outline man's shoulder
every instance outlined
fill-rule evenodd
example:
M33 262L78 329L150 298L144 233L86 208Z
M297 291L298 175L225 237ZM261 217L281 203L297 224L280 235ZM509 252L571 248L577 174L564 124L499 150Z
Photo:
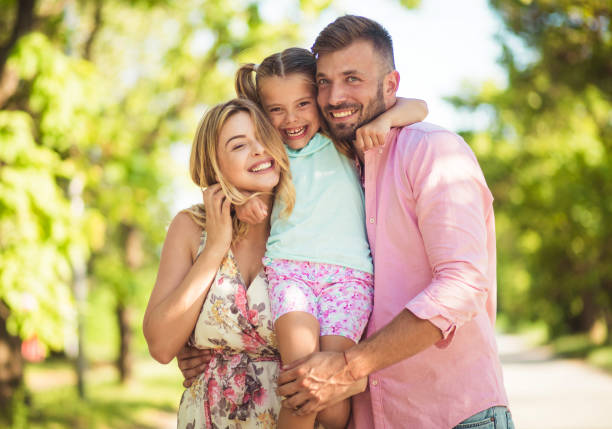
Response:
M461 136L449 130L434 124L423 122L419 122L399 129L396 135L392 151L407 163L415 161L419 164L427 160L431 161L438 158L447 156L460 157L460 158L467 157L473 160L477 160L474 154L470 147Z
M426 122L418 122L413 124L402 127L399 129L400 133L399 134L421 134L444 133L448 133L456 136L457 135L453 132L435 124L430 123Z

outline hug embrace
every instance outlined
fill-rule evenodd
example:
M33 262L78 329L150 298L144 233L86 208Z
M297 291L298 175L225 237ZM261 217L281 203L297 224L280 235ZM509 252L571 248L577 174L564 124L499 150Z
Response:
M395 69L391 37L381 25L367 18L349 15L338 18L320 33L310 51L295 47L267 57L259 65L245 64L236 73L237 98L210 108L201 120L192 147L190 171L193 181L203 189L203 203L179 212L170 225L163 248L158 275L145 315L143 329L152 356L164 364L176 357L186 380L178 414L178 427L183 428L495 428L513 428L494 336L496 308L496 259L493 199L474 154L460 136L423 121L428 111L424 101L396 97L400 75Z

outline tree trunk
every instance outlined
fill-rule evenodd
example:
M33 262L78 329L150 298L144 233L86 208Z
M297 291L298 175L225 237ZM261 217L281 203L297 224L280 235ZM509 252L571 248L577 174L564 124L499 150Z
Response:
M6 328L6 323L10 311L4 302L0 301L0 416L4 416L10 418L11 404L11 400L19 387L22 383L23 379L23 360L20 349L21 343L20 339L10 334Z
M116 307L116 314L119 330L119 337L120 343L119 354L117 360L117 366L120 376L120 380L122 383L126 381L131 377L132 369L132 363L131 344L132 336L130 320L131 321L131 309L122 303L118 303Z

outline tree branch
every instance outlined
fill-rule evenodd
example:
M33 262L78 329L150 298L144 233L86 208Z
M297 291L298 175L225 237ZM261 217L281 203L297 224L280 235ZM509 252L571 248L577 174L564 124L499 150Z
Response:
M0 47L0 79L3 75L5 66L11 51L19 39L21 37L32 29L34 21L34 12L36 0L19 0L17 3L17 15L11 36L6 43Z
M84 49L83 57L87 60L91 60L91 51L94 41L100 30L102 26L102 12L103 0L96 0L95 6L94 19L94 25L92 30L85 44Z

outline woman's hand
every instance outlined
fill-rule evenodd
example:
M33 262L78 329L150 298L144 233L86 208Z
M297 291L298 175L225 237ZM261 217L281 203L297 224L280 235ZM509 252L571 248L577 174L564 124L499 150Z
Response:
M208 251L212 251L224 255L227 253L230 247L232 238L232 222L230 212L231 203L224 193L220 185L216 184L208 187L203 191L203 199L206 212L206 233L207 235L205 247Z
M356 150L364 152L375 147L385 145L387 135L391 128L391 121L387 115L382 115L359 128L356 131L356 137L354 145Z
M259 197L254 197L249 199L246 203L240 206L235 207L237 217L242 221L248 224L254 225L262 222L266 219L268 212L268 207Z

